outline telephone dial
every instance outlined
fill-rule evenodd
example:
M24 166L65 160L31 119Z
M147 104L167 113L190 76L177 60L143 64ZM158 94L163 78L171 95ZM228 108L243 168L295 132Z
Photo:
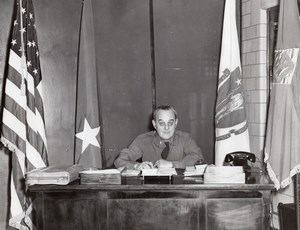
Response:
M228 163L229 162L232 164L230 165L239 166L243 166L244 170L252 168L248 165L248 161L254 163L256 158L255 159L255 154L247 152L239 151L238 152L234 152L230 153L225 156L225 160L224 161Z

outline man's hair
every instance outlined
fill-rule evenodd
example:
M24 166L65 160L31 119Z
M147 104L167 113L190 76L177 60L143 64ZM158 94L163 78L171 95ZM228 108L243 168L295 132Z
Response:
M153 120L156 120L156 118L158 111L162 110L165 111L172 111L174 114L176 120L177 118L177 113L175 109L173 107L165 105L162 105L158 107L153 111L153 116L152 114Z

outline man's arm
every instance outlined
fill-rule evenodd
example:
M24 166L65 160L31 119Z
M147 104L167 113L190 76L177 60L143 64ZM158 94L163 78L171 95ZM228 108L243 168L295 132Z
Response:
M136 160L140 158L142 156L137 152L136 152L129 148L124 148L120 153L118 157L115 161L114 164L116 168L122 167L126 166L129 169L134 169L135 164L137 164Z
M135 169L140 170L142 169L153 168L153 166L152 162L144 162L138 163L137 160L142 157L143 153L142 148L143 145L141 137L137 137L128 148L124 148L120 153L118 158L115 160L114 164L116 168L123 167L125 166L129 169Z
M173 167L178 168L184 168L187 166L194 166L194 165L197 161L204 160L204 158L202 152L200 148L192 138L191 138L189 134L186 139L183 147L184 155L185 155L183 159L180 161L173 161Z

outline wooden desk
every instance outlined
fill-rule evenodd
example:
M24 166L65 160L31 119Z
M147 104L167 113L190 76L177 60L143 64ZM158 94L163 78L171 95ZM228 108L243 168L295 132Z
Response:
M205 229L209 230L226 229L254 229L269 229L270 215L270 191L275 187L261 176L255 176L245 184L240 185L230 184L203 184L201 178L184 180L184 177L177 176L171 181L175 184L143 184L141 178L122 178L122 185L80 185L78 181L67 186L47 185L36 185L28 187L36 196L35 207L37 211L36 221L38 230L71 229L93 230L97 229L118 230L122 229L135 230L172 230Z

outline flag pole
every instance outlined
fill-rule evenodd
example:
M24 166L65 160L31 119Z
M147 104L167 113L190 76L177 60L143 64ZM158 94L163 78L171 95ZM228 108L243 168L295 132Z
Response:
M150 39L151 57L151 78L152 96L152 110L153 112L156 108L156 79L155 60L155 48L154 35L154 31L153 12L153 0L149 0L149 12L150 30Z
M98 90L97 93L98 105L98 110L100 126L100 143L101 141L100 147L102 162L102 168L106 168L107 166L106 156L105 147L104 135L103 124L102 108L101 91ZM99 83L99 79L97 76L96 81L97 87L99 90L100 85ZM95 55L95 60L97 64L97 55Z
M78 159L76 162L76 131L77 113L77 109L78 91L78 86L79 68L79 63L80 49L81 33L83 16L84 4L84 0L82 0L81 12L79 26L79 36L78 43L77 60L77 64L76 68L77 68L76 72L75 89L76 94L75 95L75 116L74 131L73 142L74 140L73 147L73 164L78 164L80 160L81 154L80 154Z

